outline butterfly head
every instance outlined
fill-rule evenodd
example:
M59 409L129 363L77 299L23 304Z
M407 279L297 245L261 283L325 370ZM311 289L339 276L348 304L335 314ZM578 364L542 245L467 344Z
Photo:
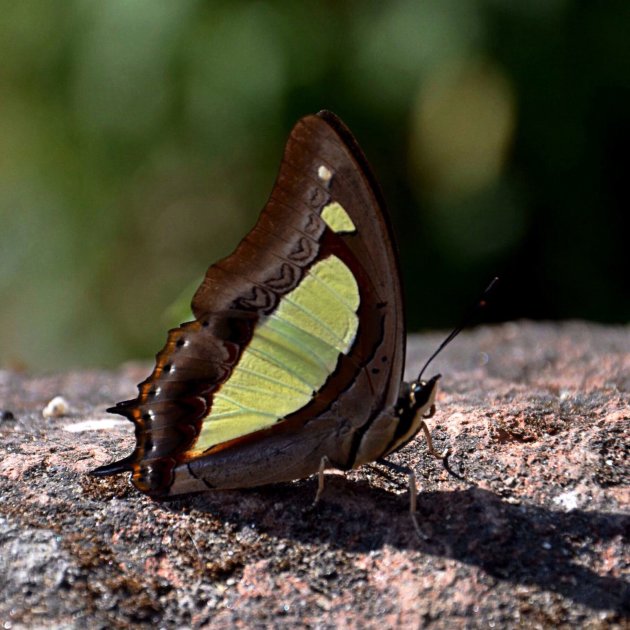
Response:
M438 382L442 375L438 374L427 380L423 380L419 379L410 383L405 383L401 392L398 403L398 413L402 416L407 414L412 417L420 415L424 418L428 418L433 416L435 412L435 399L438 388Z
M395 452L410 442L424 425L424 419L431 417L435 412L435 403L438 381L442 376L438 374L426 381L419 378L411 383L403 382L395 409L395 413L397 421L394 437L384 455Z

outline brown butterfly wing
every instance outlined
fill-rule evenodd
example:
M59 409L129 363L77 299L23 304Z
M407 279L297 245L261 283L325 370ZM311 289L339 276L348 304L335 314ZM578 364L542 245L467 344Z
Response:
M131 469L136 487L153 496L175 495L208 487L241 487L307 475L325 454L339 467L352 467L363 434L384 408L392 407L397 398L404 365L404 325L399 271L392 232L380 193L363 154L348 129L332 113L324 112L301 119L291 132L273 191L256 224L231 255L210 267L191 304L196 320L170 331L165 348L158 354L152 375L140 385L138 398L118 404L112 411L126 416L135 423L137 444L131 456L97 470L95 474L112 474ZM296 288L315 262L334 254L347 265L357 279L360 295L359 328L351 351L340 356L337 367L311 402L271 427L216 446L200 457L191 453L216 393L229 378L262 319L274 312L283 297ZM337 234L321 219L322 208L334 201L343 207L357 229L347 234Z

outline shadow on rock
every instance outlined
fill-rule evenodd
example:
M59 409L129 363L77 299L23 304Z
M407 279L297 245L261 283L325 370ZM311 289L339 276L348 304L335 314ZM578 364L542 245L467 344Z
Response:
M406 494L400 495L375 487L364 481L347 482L342 478L327 478L325 497L316 507L312 505L316 486L312 480L254 490L210 493L192 498L185 504L238 527L251 527L261 534L303 542L328 544L352 552L379 549L386 545L401 549L414 549L432 556L452 559L478 567L497 579L523 585L536 585L545 590L561 594L596 610L612 609L622 613L628 611L630 586L620 578L601 575L585 566L604 554L609 547L608 541L623 536L630 528L630 518L620 514L608 514L575 510L567 513L537 506L509 504L494 493L472 487L466 490L421 493L418 498L418 515L423 539L415 533L409 516Z

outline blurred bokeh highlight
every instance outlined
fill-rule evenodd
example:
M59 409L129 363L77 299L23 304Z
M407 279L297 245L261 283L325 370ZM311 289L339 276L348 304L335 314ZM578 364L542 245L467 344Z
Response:
M626 1L589 3L566 0L400 0L384 2L203 2L199 0L67 0L59 2L1 0L0 33L0 366L46 370L80 366L113 366L125 359L151 356L162 346L167 328L178 323L208 264L229 253L253 224L270 191L289 129L299 117L326 107L341 116L361 143L383 188L397 232L403 267L409 331L453 326L494 274L502 276L502 286L486 316L488 320L582 318L604 322L628 322L630 314L628 147L630 143L630 3Z

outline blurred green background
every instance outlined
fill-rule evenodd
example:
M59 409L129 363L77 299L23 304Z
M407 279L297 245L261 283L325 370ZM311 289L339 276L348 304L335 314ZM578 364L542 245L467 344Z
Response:
M547 0L402 0L383 2L260 2L181 0L1 0L0 16L0 365L42 369L114 365L127 358L152 356L164 343L166 328L178 321L173 302L189 298L208 265L231 250L253 224L271 189L287 133L299 117L326 107L339 114L357 136L383 188L399 238L410 330L451 327L495 273L504 282L486 317L491 320L584 318L604 322L627 322L630 318L628 147L630 143L630 2Z

